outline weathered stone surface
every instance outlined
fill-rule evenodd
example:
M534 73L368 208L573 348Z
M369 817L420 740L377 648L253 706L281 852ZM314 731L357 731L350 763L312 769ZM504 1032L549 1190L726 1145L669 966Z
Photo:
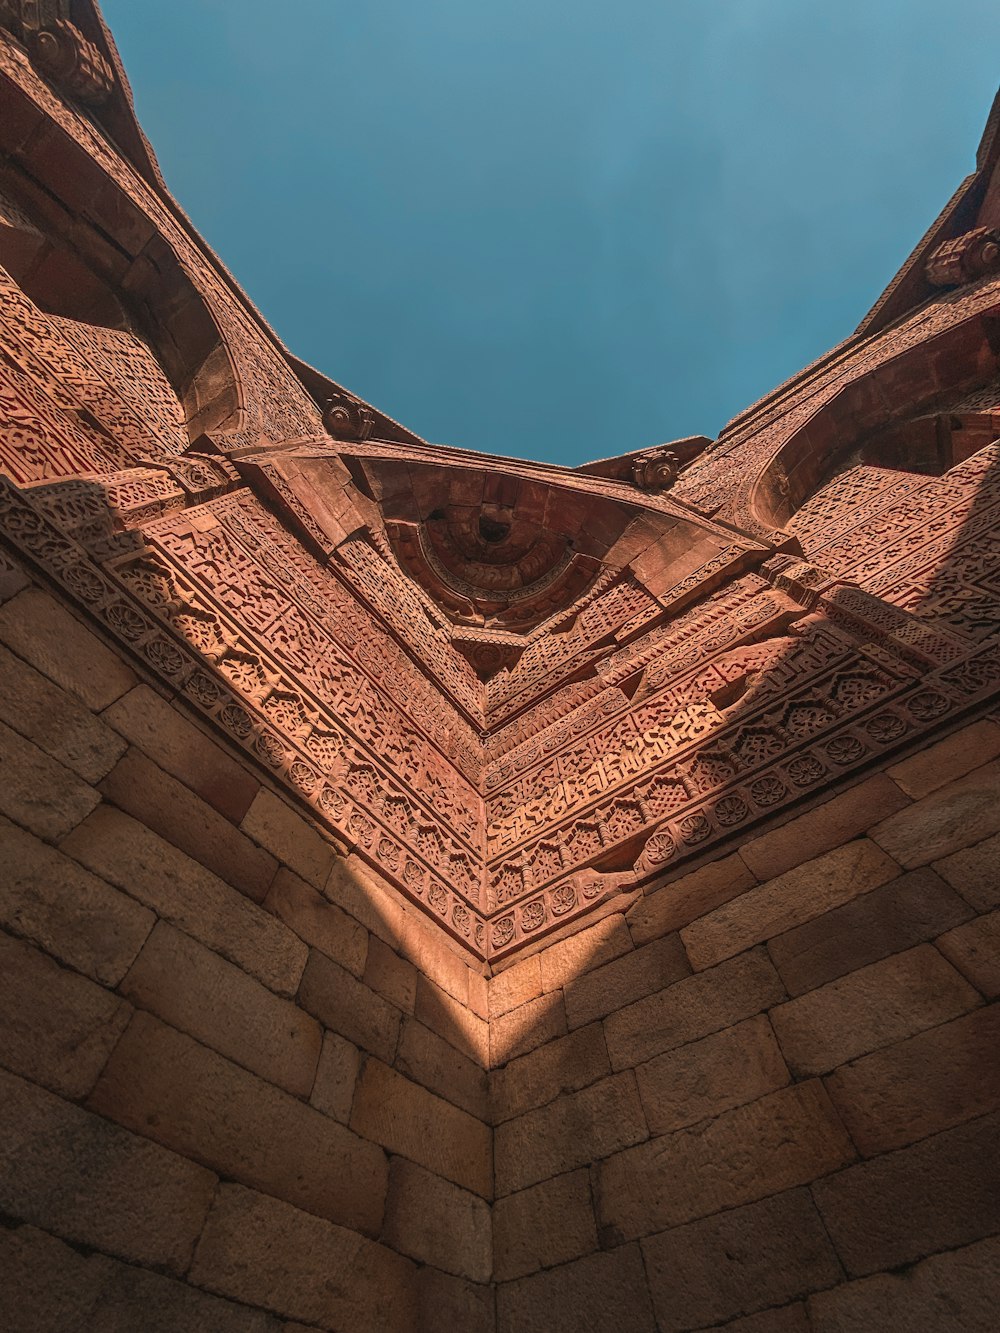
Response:
M615 1010L662 989L690 974L690 966L679 935L671 934L633 951L567 984L564 995L569 1028L574 1028L604 1017Z
M857 838L874 824L908 805L908 799L886 774L877 774L845 792L825 801L819 807L742 846L739 854L760 881L769 880L837 848Z
M989 719L982 719L931 745L888 770L888 776L912 799L916 800L963 776L1000 755L1000 725Z
M785 997L784 989L766 953L759 949L674 984L609 1016L604 1024L608 1050L613 1068L617 1069L634 1066L662 1052L709 1034L768 1008Z
M822 1073L879 1047L886 1046L965 1013L980 1004L980 996L931 944L924 944L861 969L773 1009L770 1016L783 1054L794 1074L801 1076Z
M826 1081L830 1094L860 1150L869 1156L901 1146L1000 1106L1000 1062L995 1058L1000 1038L1000 1009L989 1006L841 1067Z
M899 866L868 839L858 839L803 864L751 890L682 930L681 936L694 969L706 968L817 916L899 876Z
M849 1275L860 1276L912 1262L932 1252L966 1244L1000 1229L1000 1155L996 1150L1000 1128L1000 1114L993 1113L821 1179L813 1184L813 1193L835 1247Z
M316 1214L371 1235L379 1233L387 1180L387 1165L382 1152L341 1125L146 1014L138 1013L116 1049L88 1102L92 1109L218 1171L224 1176L265 1191Z
M495 1138L496 1195L504 1195L601 1158L649 1137L632 1071L624 1071L576 1092L559 1097L545 1106L498 1125Z
M903 1274L883 1274L853 1282L814 1296L808 1303L809 1316L814 1333L866 1333L878 1327L933 1331L960 1330L964 1333L994 1333L997 1321L997 1305L1000 1300L1000 1239L994 1237L956 1252L931 1257Z
M601 1024L592 1024L546 1044L527 1054L511 1061L503 1068L490 1072L490 1085L494 1119L498 1123L550 1102L562 1093L576 1091L612 1072Z
M279 1321L269 1314L207 1294L184 1283L96 1254L86 1256L34 1227L0 1231L0 1267L5 1279L0 1288L0 1320L7 1329L46 1333L131 1333L140 1328L146 1333L237 1333L279 1333Z
M394 1065L399 1071L428 1089L486 1122L490 1121L488 1078L486 1071L414 1018L403 1019Z
M203 867L122 812L103 805L65 840L62 849L98 874L132 894L163 917L246 970L280 994L294 995L306 962L307 948L290 930Z
M491 1285L472 1283L425 1265L418 1274L419 1290L418 1333L435 1333L439 1330L459 1330L463 1333L495 1333L496 1324L494 1291Z
M497 1200L493 1212L495 1275L497 1281L506 1281L579 1258L599 1249L588 1170L584 1168L552 1178L539 1184Z
M936 941L937 947L945 957L969 979L984 996L991 1000L1000 995L1000 911L995 911L948 932Z
M415 1006L417 972L415 967L397 954L376 937L371 937L363 978L365 984L402 1011L412 1015Z
M0 645L0 674L4 687L0 700L0 716L5 723L89 784L95 784L114 766L126 747L123 740L85 705Z
M659 887L654 887L626 912L626 919L634 944L640 946L677 930L752 887L757 881L737 852Z
M961 894L963 898L978 910L983 911L1000 906L1000 834L996 834L934 863L934 869Z
M279 867L263 905L267 911L272 912L303 940L358 977L362 976L366 962L369 938L368 931L337 905L329 902L314 888L285 867Z
M417 979L416 1018L454 1047L485 1068L489 1062L490 1025L469 1010L466 1003L457 999L436 985L421 973Z
M273 854L279 860L316 887L321 887L327 880L334 855L333 847L319 835L313 826L287 804L267 789L261 787L241 821L242 830Z
M712 1122L655 1139L607 1158L595 1171L595 1193L600 1234L605 1245L645 1236L806 1183L847 1164L856 1154L819 1080L788 1087L724 1114Z
M497 1291L497 1333L579 1333L586 1329L615 1329L617 1333L654 1333L656 1327L638 1246L622 1246L609 1253L599 1253L524 1279L500 1285Z
M633 946L623 915L615 914L605 918L589 928L579 930L565 939L546 948L540 956L542 991L551 991L567 985L578 977L602 964L631 951Z
M498 973L489 981L489 1017L495 1018L541 995L542 990L540 957L536 954L511 965Z
M650 1131L654 1136L694 1124L783 1087L791 1080L767 1017L759 1015L724 1030L665 1053L635 1069L640 1096Z
M846 904L770 940L767 949L791 995L797 995L928 939L968 918L972 909L928 867L910 872Z
M493 1173L491 1132L485 1124L445 1101L373 1058L369 1058L364 1065L356 1093L350 1124L352 1129L363 1137L407 1158L485 1198L491 1198Z
M240 969L162 920L157 924L120 988L134 1003L267 1080L299 1096L307 1097L312 1089L321 1043L321 1030L316 1021L291 1002L280 998Z
M100 800L100 794L60 763L17 732L0 722L0 767L5 775L0 790L0 813L45 839L56 840L71 830L93 810Z
M717 1326L721 1333L762 1333L812 1333L805 1302L797 1302L790 1305L769 1309L758 1314L744 1317Z
M105 711L104 720L164 770L182 782L229 820L240 821L260 787L259 780L198 727L179 708L168 703L146 685L139 685Z
M0 639L40 672L96 710L106 707L135 684L135 675L118 654L108 647L70 611L41 589L32 586L0 607Z
M871 829L871 838L906 869L944 858L1000 831L1000 801L996 798L1000 787L1000 763L994 761L943 787Z
M355 1088L360 1069L361 1055L357 1047L336 1033L327 1030L323 1035L322 1049L310 1098L311 1104L345 1125L349 1122Z
M66 963L106 985L118 984L137 954L157 918L149 910L80 867L75 861L0 817L0 923L13 932L31 940Z
M416 1267L411 1261L353 1231L297 1209L288 1203L233 1184L222 1185L201 1237L190 1273L190 1281L208 1290L329 1329L349 1329L353 1333L377 1333L416 1327L417 1311Z
M390 1179L382 1241L396 1251L445 1271L480 1283L489 1281L492 1274L492 1235L490 1207L485 1200L401 1157L394 1157L390 1164Z
M838 1281L842 1271L807 1189L797 1189L644 1239L641 1245L659 1328L674 1331L697 1328L780 1304Z
M0 1062L9 1069L68 1098L82 1098L89 1092L132 1014L130 1006L91 981L60 966L31 945L0 932L0 1027L3 1031Z
M499 1066L564 1034L567 1030L564 1002L562 992L546 994L492 1020L490 1027L490 1061L493 1066Z
M262 901L275 875L277 860L257 846L211 806L182 783L162 770L133 746L100 785L105 798L255 901Z
M302 979L298 999L303 1008L320 1019L324 1026L387 1062L391 1062L396 1049L401 1021L400 1011L323 954L312 949Z
M18 1217L73 1242L88 1245L135 1262L155 1265L177 1273L185 1271L216 1189L217 1179L210 1171L10 1074L0 1072L0 1206L7 1215Z

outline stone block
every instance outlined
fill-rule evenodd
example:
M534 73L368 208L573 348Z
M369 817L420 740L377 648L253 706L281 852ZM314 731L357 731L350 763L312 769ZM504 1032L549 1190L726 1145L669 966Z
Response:
M322 1032L316 1021L290 1001L282 999L241 970L163 920L157 924L120 988L133 1002L235 1062L299 1097L310 1096L320 1051Z
M508 1063L505 1067L489 1074L494 1122L498 1123L550 1102L562 1094L576 1091L612 1073L602 1026L595 1023L549 1043Z
M4 687L0 700L0 719L88 784L96 784L116 763L127 746L124 740L74 696L63 690L0 644L0 674Z
M487 1199L492 1195L493 1168L491 1131L486 1125L373 1058L369 1058L364 1064L356 1092L350 1125L356 1133Z
M779 1305L839 1281L841 1268L808 1190L799 1188L655 1235L640 1242L660 1331L679 1333Z
M281 995L295 995L308 952L300 939L268 913L141 824L117 809L102 805L62 843L63 850L97 874L120 887L178 927L244 969Z
M485 1020L489 1019L489 983L487 977L470 966L468 974L468 1000L470 1009L479 1017Z
M0 640L45 676L80 699L92 709L99 710L111 704L136 683L136 677L117 652L105 645L85 624L45 591L32 586L0 607Z
M582 928L564 939L545 948L540 955L541 980L543 992L553 991L567 985L576 978L608 961L630 952L633 946L624 918L620 913L605 917L592 926Z
M816 917L899 876L898 865L871 841L861 838L807 862L751 890L686 927L680 934L694 969L701 970Z
M540 956L536 954L514 963L489 980L489 1017L496 1018L540 996L542 992Z
M1000 911L994 911L942 935L936 942L938 949L987 999L993 999L1000 995Z
M797 995L926 940L971 916L970 907L930 869L921 867L768 941L768 951L791 995Z
M737 852L660 886L655 886L626 912L626 921L635 944L639 946L678 930L753 886L757 881Z
M550 1268L594 1252L599 1249L588 1170L584 1168L554 1178L497 1200L493 1212L495 1279L501 1282L525 1276L543 1268Z
M542 996L492 1020L490 1027L490 1063L495 1067L545 1044L566 1033L567 1026L562 992L553 992Z
M914 800L920 799L943 786L963 776L1000 755L1000 726L989 719L980 719L888 769L888 775L905 794Z
M100 788L105 798L255 901L263 900L278 868L275 858L254 843L188 787L162 770L134 746L107 776Z
M0 1267L5 1279L0 1289L0 1324L14 1333L80 1333L84 1330L106 1333L174 1333L180 1328L193 1333L279 1333L279 1322L271 1315L204 1293L182 1282L97 1254L85 1255L58 1240L28 1225L0 1232Z
M740 1318L718 1326L719 1333L812 1333L805 1302L797 1302L790 1305L772 1308L757 1314Z
M421 973L417 977L415 1016L423 1024L485 1069L489 1061L490 1025L470 1011L467 1004L456 999Z
M0 722L0 768L5 776L0 788L0 813L46 840L56 840L66 834L90 813L101 799L99 793L64 766L17 732Z
M740 854L755 876L762 881L769 880L856 839L876 823L908 805L909 800L885 773L877 774L800 816L745 844L740 850Z
M758 1015L721 1031L660 1055L635 1069L639 1091L650 1132L657 1136L716 1116L734 1107L752 1101L787 1084L790 1078L766 1015Z
M497 1290L497 1333L580 1333L584 1330L613 1330L617 1333L654 1333L656 1327L638 1246L624 1246L608 1253L598 1253L526 1278L500 1285Z
M770 1017L789 1068L799 1077L825 1072L880 1047L884 1047L963 1014L980 1003L979 995L931 944L923 944L853 972L774 1009Z
M709 970L681 980L663 990L610 1015L604 1024L608 1050L613 1068L619 1069L634 1066L662 1052L707 1035L769 1008L785 996L784 989L765 951L758 949Z
M474 1284L426 1265L419 1271L419 1308L417 1333L438 1333L442 1330L452 1330L456 1333L496 1333L494 1290L491 1285Z
M1000 906L1000 833L933 863L933 868L960 893L963 898L980 912Z
M490 1281L492 1271L492 1240L490 1206L485 1200L401 1157L393 1157L390 1164L390 1179L382 1237L382 1241L396 1251L450 1273L481 1283Z
M312 949L302 979L298 998L302 1007L315 1016L328 1028L387 1062L391 1062L396 1050L401 1020L400 1011L323 954Z
M997 1308L1000 1301L1000 1238L994 1237L961 1250L929 1258L904 1273L882 1274L852 1282L812 1297L807 1305L813 1333L868 1333L874 1329L918 1330L922 1333L943 1333L947 1330L964 1333L993 1333L997 1326Z
M326 883L335 853L332 847L305 818L268 789L262 787L257 793L240 823L241 829L309 883L320 888Z
M1000 1114L992 1113L814 1182L813 1193L829 1233L848 1274L859 1276L908 1264L938 1250L951 1249L1000 1230Z
M226 818L239 823L260 787L260 781L251 771L196 725L192 718L178 706L170 704L148 686L140 685L122 697L103 713L103 719L160 767L187 786Z
M70 1242L87 1245L134 1262L155 1265L172 1272L185 1272L218 1182L212 1172L13 1075L0 1071L0 1207L8 1216L19 1217Z
M328 1117L144 1013L137 1013L92 1093L87 1105L101 1114L213 1168L226 1177L263 1190L321 1216L369 1234L379 1233L387 1180L385 1154Z
M327 901L317 890L285 867L279 867L263 904L265 909L275 915L303 940L358 977L362 977L366 963L369 938L368 931L351 916L336 905Z
M31 945L0 932L0 1027L3 1031L0 1062L9 1069L68 1098L82 1098L89 1092L131 1016L132 1007L90 980L63 968Z
M363 979L366 985L383 997L400 1010L411 1015L415 1010L417 969L373 935L370 941Z
M1000 831L1000 762L993 761L950 783L905 809L873 826L870 837L904 868L910 868L936 861L975 844Z
M283 1201L231 1184L222 1185L199 1242L189 1279L200 1287L252 1305L261 1305L286 1317L331 1329L343 1329L355 1333L375 1333L416 1328L418 1315L417 1270L413 1262L348 1229L298 1209Z
M594 1178L599 1231L605 1245L645 1236L807 1183L852 1161L856 1153L819 1080L785 1088L703 1124L663 1136L620 1153L599 1164Z
M616 1010L663 989L690 974L691 969L679 935L675 933L653 941L567 984L564 995L569 1028L578 1027L604 1017Z
M576 1092L564 1095L547 1105L499 1125L495 1135L495 1172L498 1197L585 1165L649 1138L633 1072L626 1070Z
M394 1063L396 1070L484 1122L490 1122L488 1076L482 1066L470 1059L414 1018L405 1017L403 1023Z
M861 1152L868 1156L893 1149L1000 1107L1000 1061L996 1060L1000 1043L1000 1008L987 1007L843 1066L826 1080L830 1095Z
M349 1122L354 1093L360 1068L361 1056L358 1048L335 1032L327 1031L323 1035L323 1043L310 1101L317 1109L344 1124Z
M395 923L398 933L398 944L388 941L407 959L413 964L428 983L444 993L473 1018L475 1014L469 1007L470 955L459 956L457 945L453 945L434 922L428 920L414 908L403 910Z
M31 940L56 957L105 985L115 986L125 973L154 925L155 914L86 871L63 854L0 817L0 925Z

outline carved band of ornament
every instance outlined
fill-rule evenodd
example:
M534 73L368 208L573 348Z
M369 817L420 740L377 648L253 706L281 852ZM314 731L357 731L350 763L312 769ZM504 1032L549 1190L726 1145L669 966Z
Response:
M24 43L37 67L74 99L90 105L102 105L114 90L114 75L103 55L70 19L70 0L1 0L0 5L0 25L14 32Z
M979 227L944 242L933 251L926 262L926 275L929 282L935 287L947 287L958 286L994 272L1000 271L1000 232L986 227Z
M391 829L380 829L378 821L320 778L310 755L283 737L279 742L268 719L249 700L234 694L213 672L206 660L191 650L186 641L164 630L134 603L130 591L89 558L86 552L28 504L24 495L7 479L0 477L0 530L25 557L66 589L72 599L105 624L112 634L172 688L178 690L258 761L266 762L277 777L313 806L324 822L358 848L405 895L425 908L432 907L434 916L463 944L481 953L485 938L483 918L445 884L419 857L400 848Z

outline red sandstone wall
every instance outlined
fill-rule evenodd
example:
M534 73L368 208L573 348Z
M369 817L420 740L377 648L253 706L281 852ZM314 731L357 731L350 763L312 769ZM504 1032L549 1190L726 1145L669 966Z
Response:
M498 1329L505 1333L593 1328L779 1330L994 1329L1000 1222L998 1022L1000 907L1000 726L985 718L688 875L648 891L635 905L512 967L489 984L497 1203L493 1212Z
M4 576L0 623L0 843L0 1155L0 1323L20 1333L76 1329L259 1330L301 1326L357 1330L490 1328L492 1145L486 1075L486 984L435 933L366 878L297 813L46 592L12 570Z

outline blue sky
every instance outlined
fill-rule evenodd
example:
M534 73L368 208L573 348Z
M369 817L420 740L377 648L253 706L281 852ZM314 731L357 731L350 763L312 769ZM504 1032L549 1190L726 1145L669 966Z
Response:
M134 87L140 117L178 200L292 350L432 441L572 465L693 433L716 434L730 417L850 333L974 162L974 153L1000 74L1000 8L991 0L853 0L603 0L303 0L283 7L266 0L105 0L104 7Z

